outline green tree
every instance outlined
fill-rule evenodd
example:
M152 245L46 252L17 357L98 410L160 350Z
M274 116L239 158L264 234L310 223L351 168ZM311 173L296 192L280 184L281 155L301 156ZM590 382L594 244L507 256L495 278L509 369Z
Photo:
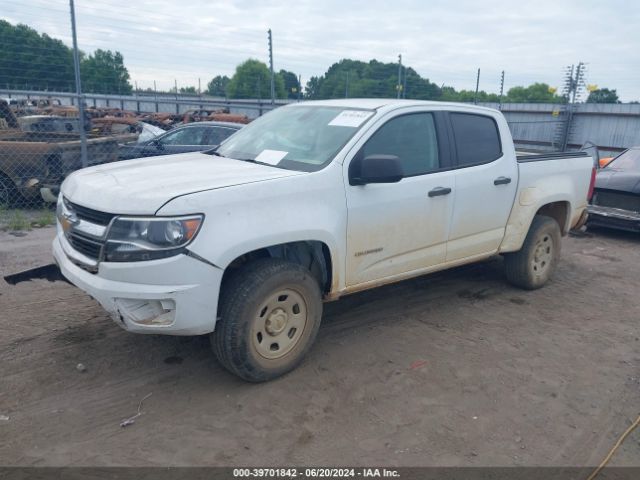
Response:
M619 98L615 89L602 88L591 91L585 103L620 103Z
M508 90L506 98L502 101L513 103L561 103L563 99L561 96L556 95L555 90L545 83L535 83L527 87L517 86Z
M194 86L188 86L186 87L180 87L179 92L183 94L197 94L197 88Z
M207 85L207 89L205 92L207 95L221 97L227 97L227 92L226 92L230 79L227 75L223 76L218 75L211 80Z
M396 97L398 90L398 63L383 63L376 60L365 62L348 59L344 59L330 66L326 73L319 77L313 77L307 82L305 97L313 99L356 97ZM440 88L429 80L420 76L414 69L407 67L403 69L402 89L406 84L406 90L404 94L407 98L420 99L439 99L441 95Z
M80 66L83 91L92 93L115 94L131 94L133 89L129 82L130 78L128 71L124 65L123 57L121 53L98 49L92 55L86 56L83 55Z
M4 20L0 20L0 76L0 85L4 88L71 91L75 90L75 82L72 51L59 40L52 38L45 34L40 35L37 31L25 25L19 24L15 26Z
M320 86L322 77L312 76L308 81L305 87L304 97L308 99L312 99L319 98Z
M477 97L474 90L463 90L457 91L452 87L446 86L442 88L442 93L441 100L455 102L465 102L470 103L477 99L478 102L492 102L497 103L499 100L499 95L481 90L478 92Z
M277 75L281 77L283 81L286 94L287 98L292 99L297 99L300 91L301 87L299 83L298 78L295 73L288 71L284 70L280 70Z
M248 59L237 67L235 72L228 85L227 90L227 94L229 98L258 98L265 99L270 98L270 72L266 64L255 59ZM275 94L276 98L286 98L286 95L283 78L279 75L275 75Z

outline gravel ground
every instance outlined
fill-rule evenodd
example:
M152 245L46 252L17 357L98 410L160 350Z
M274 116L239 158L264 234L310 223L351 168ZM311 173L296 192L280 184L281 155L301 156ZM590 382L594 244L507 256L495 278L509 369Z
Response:
M285 377L266 384L247 384L224 371L213 357L206 337L138 336L119 329L90 297L66 283L38 280L13 286L0 284L0 464L30 466L311 465L465 466L596 465L640 412L640 294L640 236L598 231L564 240L562 262L553 282L541 290L525 292L505 284L500 259L404 282L355 295L327 305L318 341L301 367ZM4 274L51 262L50 245L54 228L33 230L20 238L0 231L0 273ZM640 465L640 431L634 432L615 455L611 465ZM141 415L126 429L119 423L137 413L138 403L145 397Z

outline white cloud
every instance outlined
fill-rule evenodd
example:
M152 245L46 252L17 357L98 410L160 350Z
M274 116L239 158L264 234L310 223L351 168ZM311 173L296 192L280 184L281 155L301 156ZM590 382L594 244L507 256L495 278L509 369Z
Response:
M187 2L141 0L126 4L112 0L94 1L76 0L79 45L85 52L103 48L121 51L132 77L141 86L151 86L155 80L160 88L169 88L177 78L179 85L196 85L200 77L203 85L216 74L232 74L236 65L250 56L267 61L267 28L273 29L276 70L282 68L301 74L304 79L324 73L331 64L343 58L394 62L401 52L405 63L436 83L474 89L476 68L482 68L481 89L498 91L500 70L506 70L506 88L541 81L560 87L564 66L581 61L588 62L587 82L616 89L623 100L640 99L640 83L636 79L640 62L640 37L636 31L640 21L640 4L621 0L600 1L588 0L540 0L536 2L449 0L368 0L299 0L292 2L245 0L191 0ZM68 10L65 2L55 4L41 0L24 0L5 4L1 15L14 22L21 22L70 43Z

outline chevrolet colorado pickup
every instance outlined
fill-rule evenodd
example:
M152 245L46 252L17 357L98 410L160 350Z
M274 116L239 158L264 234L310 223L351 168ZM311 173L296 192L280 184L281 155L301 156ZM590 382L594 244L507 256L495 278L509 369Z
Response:
M526 289L540 288L551 278L559 258L562 236L584 221L595 174L593 160L585 152L517 157L507 123L499 111L475 106L407 100L355 99L298 103L279 108L248 125L212 151L142 159L92 167L73 173L63 183L57 211L57 235L53 244L53 254L65 278L94 297L121 327L131 332L178 335L211 334L212 349L224 367L248 381L267 381L294 369L311 346L319 329L324 300L503 254L507 280Z

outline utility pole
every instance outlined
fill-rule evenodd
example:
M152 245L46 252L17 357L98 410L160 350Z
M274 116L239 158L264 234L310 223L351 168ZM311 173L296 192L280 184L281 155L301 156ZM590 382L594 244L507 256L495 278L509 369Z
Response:
M407 78L406 67L403 67L403 73L404 71L403 80L402 97L403 99L406 98L406 90Z
M478 92L479 88L480 70L480 68L478 68L477 73L476 87L475 91L474 100L474 104L477 104Z
M576 97L579 89L583 74L584 64L583 62L579 62L576 68L575 76L575 80L573 82L573 90L571 102L573 105L576 101Z
M346 74L345 92L345 98L348 98L349 84L349 71L347 71Z
M199 76L198 81L198 94L200 97L201 93L201 79Z
M301 76L299 73L298 78L298 103L301 99L301 92L302 88L301 81Z
M502 107L502 102L504 87L505 72L504 69L501 73L500 96L499 94L499 105L498 107L500 111Z
M175 92L176 106L176 115L177 115L181 112L179 112L178 93L177 79L174 79Z
M402 83L401 83L402 63L402 56L400 53L398 56L398 72L397 93L397 99L400 99L401 89Z
M74 65L75 75L76 91L78 103L80 139L81 147L81 163L83 168L88 166L87 150L85 124L85 114L81 83L79 53L77 39L75 11L74 4L74 0L70 0L70 12L72 32Z
M155 105L155 111L157 114L159 110L158 99L156 82L155 80L153 81L154 87Z
M270 79L271 102L272 106L275 102L275 81L273 63L273 53L272 32L270 28L268 32L269 60L271 81Z

